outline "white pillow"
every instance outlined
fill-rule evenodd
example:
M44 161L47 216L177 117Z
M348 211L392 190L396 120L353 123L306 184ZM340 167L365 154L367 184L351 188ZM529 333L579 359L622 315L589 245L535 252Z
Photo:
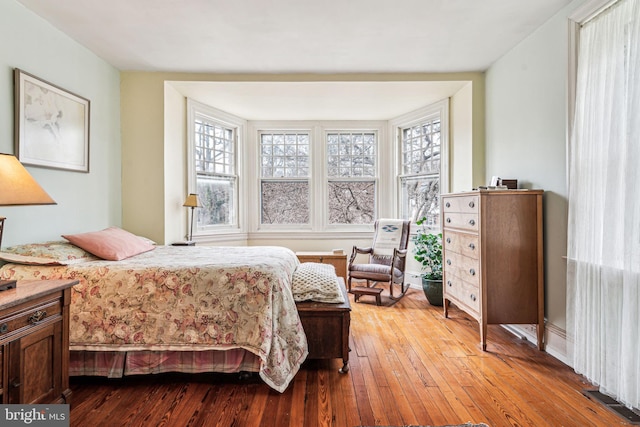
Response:
M344 297L340 287L334 266L329 264L313 263L300 263L293 274L292 285L293 296L296 302L306 301L310 300L318 302L329 303L345 303Z

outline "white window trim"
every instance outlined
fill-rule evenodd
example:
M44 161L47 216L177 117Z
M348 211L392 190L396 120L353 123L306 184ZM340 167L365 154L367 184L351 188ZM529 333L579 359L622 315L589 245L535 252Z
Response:
M255 153L256 177L255 184L256 196L249 199L257 202L257 206L251 210L257 214L257 222L253 222L256 218L250 217L251 224L256 231L275 230L279 231L302 230L311 230L313 217L313 193L312 189L313 181L313 143L314 137L313 130L313 126L304 126L300 127L277 127L273 128L267 127L261 127L251 130L251 135L249 139L255 138ZM309 153L309 168L310 172L307 178L294 177L290 180L309 181L309 198L310 224L261 224L262 210L262 206L261 183L263 179L261 175L262 168L261 161L261 134L285 134L287 133L308 133L310 142ZM265 178L266 181L278 181L280 178Z
M322 176L320 182L322 189L322 201L325 209L318 209L322 214L322 223L326 231L373 231L373 224L329 224L328 220L329 216L328 203L328 186L329 178L327 172L327 147L326 142L328 133L349 132L372 132L376 134L376 153L375 176L372 180L370 177L362 177L363 179L374 181L376 188L376 196L374 202L374 216L376 219L382 217L380 209L382 197L381 184L382 180L381 175L383 168L380 159L380 154L387 145L382 142L387 140L386 135L385 122L340 122L339 126L331 125L332 123L323 124L321 128L321 137L322 157ZM349 179L358 180L357 176Z
M310 154L310 225L260 224L260 167L247 168L247 180L251 182L251 189L246 200L250 201L248 218L250 239L271 238L292 238L295 231L295 238L325 238L329 239L342 238L349 235L354 238L360 237L363 232L370 233L373 229L372 225L328 225L328 214L325 201L327 197L326 150L325 136L328 131L371 131L376 132L378 140L377 154L387 149L387 121L248 121L247 147L252 157L249 164L259 165L260 148L259 133L273 133L291 131L308 131L311 139ZM377 160L377 179L376 216L380 217L380 199L388 200L389 194L383 193L380 188L382 170Z
M441 158L440 187L442 193L449 191L449 98L389 120L357 121L258 121L247 120L187 98L188 142L188 190L195 188L195 177L193 153L193 123L195 112L211 116L214 120L237 129L236 162L238 181L236 200L237 227L224 226L205 232L193 230L197 241L205 242L236 241L240 239L259 240L282 239L315 239L320 240L368 238L373 230L372 225L328 225L328 210L323 208L327 197L326 148L325 134L334 131L373 131L377 133L376 174L377 195L375 212L376 218L397 217L401 209L400 193L401 142L398 138L398 128L407 126L439 113L441 121ZM260 225L260 156L259 131L270 132L291 131L308 131L311 139L310 155L311 195L310 206L312 219L309 226L273 224ZM381 153L390 155L382 160ZM381 203L390 200L394 203Z
M396 201L396 212L399 214L402 210L401 200L400 196L401 192L401 179L404 175L402 161L402 150L401 129L409 127L439 115L441 124L440 142L441 146L440 187L440 193L444 194L450 191L449 169L450 161L449 155L450 151L449 132L449 98L443 100L392 119L389 123L389 131L394 137L395 168L394 172L396 176L393 196Z
M247 233L243 225L247 223L245 216L245 197L240 197L246 190L247 180L243 179L245 167L243 142L246 138L247 121L241 118L207 105L198 102L187 97L187 140L188 144L187 165L187 193L196 192L196 179L195 162L193 154L195 148L194 125L196 114L204 115L221 124L235 129L235 169L238 182L236 188L234 196L234 211L235 224L209 226L204 230L196 226L193 235L203 242L214 235L218 239L225 236L239 238L241 233Z

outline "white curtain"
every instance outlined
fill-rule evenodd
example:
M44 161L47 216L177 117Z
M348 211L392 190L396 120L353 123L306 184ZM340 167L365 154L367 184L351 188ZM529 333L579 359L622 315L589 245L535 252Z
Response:
M640 408L640 79L640 0L621 0L581 27L579 39L575 118L569 153L569 192L567 322L569 353L574 369L599 386L600 390L630 407Z

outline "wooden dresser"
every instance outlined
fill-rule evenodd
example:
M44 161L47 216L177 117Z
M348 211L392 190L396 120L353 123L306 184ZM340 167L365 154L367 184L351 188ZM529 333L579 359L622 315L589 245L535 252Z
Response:
M18 281L16 288L0 292L0 404L35 404L70 403L69 373L69 306L71 298L70 288L78 281L63 280Z
M346 253L339 254L335 254L332 252L295 252L300 262L309 262L330 264L334 266L336 270L336 274L341 277L346 281L347 277L347 257Z
M479 322L482 349L486 351L487 324L537 324L537 347L543 350L544 324L544 288L542 190L480 190L471 192L448 194L442 196L441 204L442 214L444 275L443 280L444 315L448 318L450 301Z

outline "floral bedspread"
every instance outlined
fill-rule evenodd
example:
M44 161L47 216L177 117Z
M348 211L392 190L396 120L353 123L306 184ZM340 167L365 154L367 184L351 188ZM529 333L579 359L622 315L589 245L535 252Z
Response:
M33 279L79 279L79 284L73 287L70 315L70 349L75 350L194 350L243 348L259 356L262 361L260 371L261 378L274 389L283 392L308 354L306 339L291 291L292 275L298 264L295 254L288 249L279 247L186 247L159 246L154 250L120 261L91 261L63 266L7 264L0 269L0 278Z

